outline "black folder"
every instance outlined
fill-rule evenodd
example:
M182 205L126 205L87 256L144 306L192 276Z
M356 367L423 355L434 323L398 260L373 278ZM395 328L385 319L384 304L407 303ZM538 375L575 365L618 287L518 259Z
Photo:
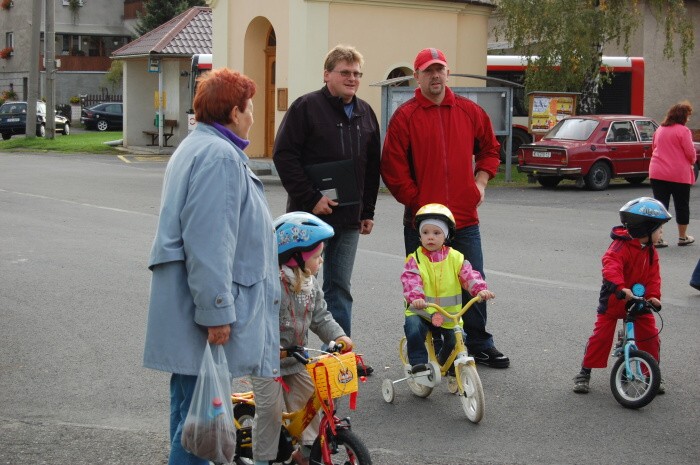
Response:
M354 162L351 158L345 160L335 161L309 165L305 166L305 171L315 188L330 199L338 202L339 206L358 204L360 200Z

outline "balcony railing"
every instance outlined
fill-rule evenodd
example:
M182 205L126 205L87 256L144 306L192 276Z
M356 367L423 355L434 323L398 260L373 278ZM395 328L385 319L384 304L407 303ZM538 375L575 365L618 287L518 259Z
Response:
M57 71L109 71L111 64L111 60L109 57L95 56L81 56L61 55L57 54L55 58L60 59L60 67ZM44 72L45 68L43 65L43 54L40 59L42 64L41 69Z

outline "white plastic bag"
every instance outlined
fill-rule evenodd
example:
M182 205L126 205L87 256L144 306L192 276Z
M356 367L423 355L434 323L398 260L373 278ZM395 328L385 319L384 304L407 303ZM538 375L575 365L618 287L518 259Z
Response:
M222 345L216 345L212 351L208 342L204 353L190 408L182 432L181 441L184 448L198 457L218 463L229 463L233 460L236 444L236 439L231 400L231 383L225 353Z

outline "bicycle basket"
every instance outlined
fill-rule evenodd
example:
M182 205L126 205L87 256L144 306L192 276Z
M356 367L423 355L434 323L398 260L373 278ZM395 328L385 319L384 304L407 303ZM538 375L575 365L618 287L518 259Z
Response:
M325 354L319 357L313 362L306 365L306 368L314 383L322 400L329 400L329 391L331 398L338 398L358 391L358 381L356 355L352 352L348 352L343 354Z

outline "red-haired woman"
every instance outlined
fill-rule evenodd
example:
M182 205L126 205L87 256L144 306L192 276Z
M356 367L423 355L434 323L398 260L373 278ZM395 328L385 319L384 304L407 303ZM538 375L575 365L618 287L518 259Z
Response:
M689 207L690 187L695 181L693 166L696 160L696 155L690 129L685 126L692 113L692 107L689 102L684 101L672 106L668 111L666 117L654 134L652 146L652 156L649 169L649 175L654 198L659 200L668 210L671 198L673 198L675 213L675 219L678 229L678 246L684 246L694 243L694 237L687 235L687 229L689 222ZM657 248L669 245L662 239L655 244Z
M159 221L149 260L152 275L150 300L143 366L170 373L170 465L207 465L209 461L194 456L182 448L181 437L207 341L224 346L231 376L238 377L251 374L261 377L279 376L279 310L280 288L276 238L262 183L248 167L248 158L243 152L253 120L254 82L242 74L224 68L215 70L199 78L197 91L193 104L198 125L181 143L170 159L165 172Z

